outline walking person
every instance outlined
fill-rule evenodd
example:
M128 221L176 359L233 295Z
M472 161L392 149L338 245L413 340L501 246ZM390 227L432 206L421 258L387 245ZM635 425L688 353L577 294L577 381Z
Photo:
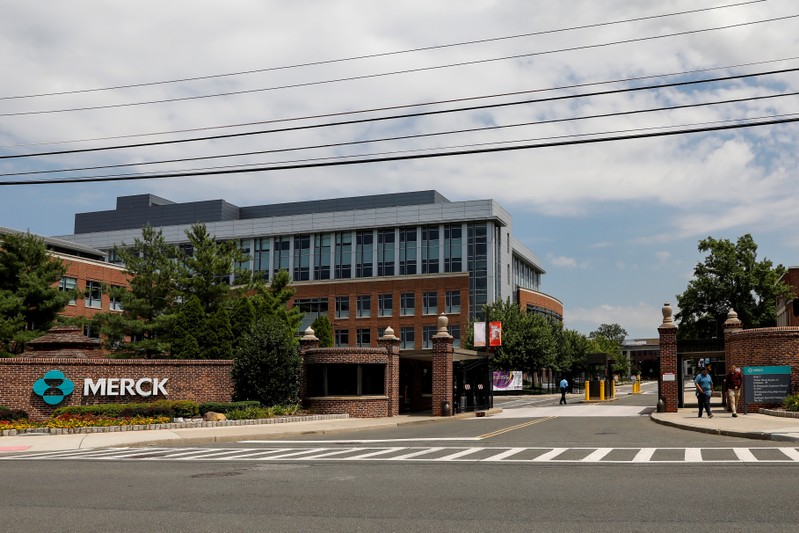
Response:
M566 395L568 387L568 382L566 378L564 377L560 382L560 388L561 398L559 404L559 405L568 403L566 401Z
M699 407L698 417L702 418L703 409L705 410L709 418L713 417L710 406L710 401L713 389L712 377L708 374L708 370L706 367L701 369L701 373L697 375L694 381L697 391L696 393Z
M727 391L728 406L730 407L732 413L732 417L737 417L737 406L739 401L743 383L743 378L738 366L733 365L730 372L725 376L725 384Z

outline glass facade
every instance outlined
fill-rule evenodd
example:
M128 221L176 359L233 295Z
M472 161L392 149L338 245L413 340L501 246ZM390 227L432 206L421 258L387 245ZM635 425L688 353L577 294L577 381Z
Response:
M393 228L388 230L378 230L377 235L377 250L378 254L377 263L377 276L391 276L395 275L395 251L396 233Z
M444 272L462 272L462 258L463 254L462 245L462 224L444 225Z
M421 228L421 252L422 274L439 273L439 226L425 226Z
M374 237L372 229L365 231L360 231L356 232L356 277L360 278L373 276L373 263Z
M311 235L299 235L294 237L294 252L293 279L296 281L306 281L310 279L310 267Z
M313 250L314 258L314 280L323 280L330 279L331 271L331 234L314 234L314 246Z
M473 318L484 318L484 307L488 300L488 236L486 223L468 224L467 239L470 303L470 307Z
M411 275L417 273L417 227L404 227L399 229L399 275Z
M346 279L351 278L352 270L352 232L337 232L335 235L335 279Z

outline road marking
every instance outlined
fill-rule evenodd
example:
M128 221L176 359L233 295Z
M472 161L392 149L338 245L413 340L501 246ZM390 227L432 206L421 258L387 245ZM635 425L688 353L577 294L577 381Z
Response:
M334 462L357 461L370 462L391 461L455 463L500 462L516 464L681 464L716 464L745 463L799 465L799 447L756 447L752 448L732 447L641 448L633 447L529 447L483 446L450 447L432 446L400 447L391 446L363 447L337 447L221 448L112 448L39 453L23 453L0 456L0 461L17 460L66 460L112 462L154 461L197 462L247 461L252 462ZM781 455L772 451L777 449Z
M533 425L551 420L557 417L553 416L549 416L549 417L537 419L505 428L488 433L478 436L478 439L484 439L494 437L506 433L527 427Z

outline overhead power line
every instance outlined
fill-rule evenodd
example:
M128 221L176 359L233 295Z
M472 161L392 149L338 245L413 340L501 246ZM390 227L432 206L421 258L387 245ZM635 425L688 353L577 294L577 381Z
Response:
M522 127L625 116L666 111L670 111L764 100L799 95L799 91L794 92L756 96L669 106L663 106L651 108L542 120L511 124L487 126L446 131L414 134L340 142L232 153L179 158L163 160L134 162L83 167L40 170L0 174L1 177L80 172L139 166L145 166L239 157L311 150L327 148L338 148L368 144L470 133L499 130Z
M260 88L217 93L113 104L56 109L0 113L0 117L12 117L111 109L180 102L220 97L237 96L271 91L377 78L404 74L417 73L450 68L532 57L565 52L578 51L622 44L629 44L646 41L742 27L797 18L799 14L785 16L701 29L684 31L646 37L634 38L589 45L584 45L558 49L467 61L372 74L354 76Z
M58 184L122 181L131 181L185 177L217 176L257 172L269 172L316 168L392 162L408 160L438 158L513 151L579 145L681 135L738 129L799 122L798 117L755 122L750 122L730 125L714 126L628 135L621 135L587 139L576 139L543 143L508 146L419 154L401 155L382 157L373 157L351 161L332 161L313 163L302 163L251 168L192 172L174 172L146 175L134 175L119 177L95 177L65 178L41 180L27 180L1 181L0 186Z
M692 14L736 7L765 2L767 0L751 0L729 4L663 14L638 17L613 21L597 23L497 37L479 39L454 43L427 46L396 51L367 54L349 57L314 61L290 65L270 67L218 74L204 75L167 80L134 83L105 87L58 91L35 94L8 96L0 96L0 100L16 100L68 95L92 93L134 88L198 81L276 71L331 64L399 55L427 51L494 42L580 30L662 18Z
M661 74L656 74L592 82L577 83L552 87L525 90L431 101L325 113L271 119L241 123L191 128L154 132L146 132L91 138L16 144L10 145L0 145L0 148L17 148L48 145L69 144L147 137L216 130L249 127L288 122L294 122L363 114L404 109L416 108L524 95L599 86L689 75L791 61L799 59L799 55L785 58L742 63L718 67L712 67Z
M558 101L639 91L688 86L709 83L796 72L799 68L790 68L754 73L668 83L585 93L574 95L555 96L511 102L506 102L441 110L434 110L403 114L306 125L291 126L258 131L233 133L173 140L155 141L105 147L92 147L23 154L12 154L0 155L0 160L14 159L95 152L177 144L213 140L227 139L243 137L331 127L419 117L459 112L480 110L528 104Z

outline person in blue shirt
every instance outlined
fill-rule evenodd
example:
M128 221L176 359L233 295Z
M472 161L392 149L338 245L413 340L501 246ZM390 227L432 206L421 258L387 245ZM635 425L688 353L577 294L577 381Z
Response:
M566 404L566 394L568 387L568 382L565 377L560 381L560 386L561 398L559 404Z
M708 373L708 368L702 368L701 373L697 375L694 381L697 391L696 393L699 407L698 417L702 418L703 409L707 412L708 418L712 418L714 416L711 412L710 403L713 387L712 377Z

